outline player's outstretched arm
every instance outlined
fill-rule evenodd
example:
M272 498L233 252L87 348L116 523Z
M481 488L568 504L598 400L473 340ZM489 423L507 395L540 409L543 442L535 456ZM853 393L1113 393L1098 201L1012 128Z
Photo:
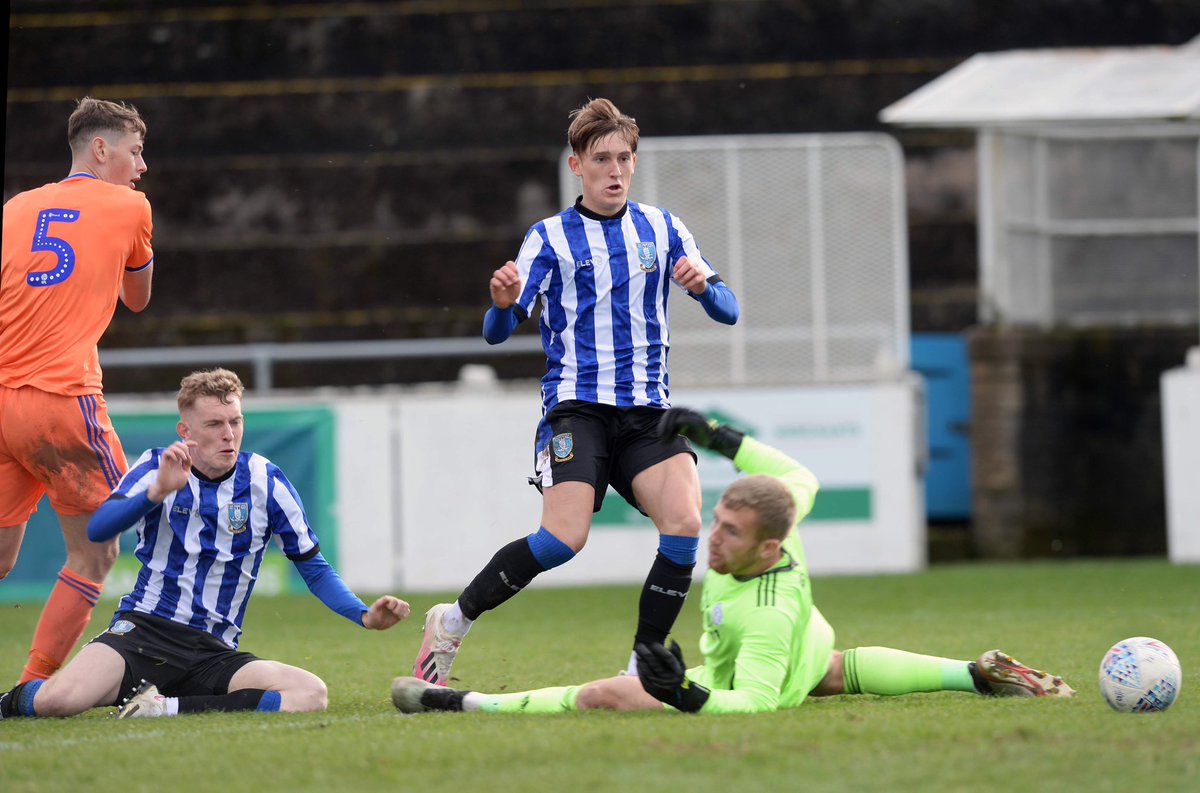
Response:
M812 471L783 452L741 432L707 417L697 411L684 407L674 407L666 410L659 422L659 433L664 440L680 434L701 447L711 449L733 460L736 467L745 473L770 475L779 478L791 491L797 504L799 521L810 512L820 485Z
M677 434L687 438L698 446L712 450L731 459L735 458L745 437L743 433L707 417L695 410L683 407L675 407L665 410L659 421L658 431L663 440L669 440Z

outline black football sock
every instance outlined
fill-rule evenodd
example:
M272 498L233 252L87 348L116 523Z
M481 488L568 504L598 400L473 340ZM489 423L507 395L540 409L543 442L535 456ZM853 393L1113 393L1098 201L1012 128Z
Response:
M457 602L466 619L475 620L483 613L497 607L518 593L545 569L537 560L529 546L528 538L522 537L501 548L460 594Z
M645 582L639 603L638 623L634 643L664 643L682 608L691 584L691 575L695 565L678 565L658 553Z
M212 711L236 711L257 710L265 695L270 694L274 696L268 698L275 706L271 710L278 710L278 693L259 689L242 689L222 695L201 695L178 697L178 710L179 714Z
M0 696L0 719L24 716L33 716L37 715L34 710L33 701L39 689L47 681L38 679L19 684L9 691Z

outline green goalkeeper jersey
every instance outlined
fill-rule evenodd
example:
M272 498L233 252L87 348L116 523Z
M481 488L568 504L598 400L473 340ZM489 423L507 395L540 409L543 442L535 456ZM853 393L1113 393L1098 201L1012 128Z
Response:
M701 603L704 631L700 644L705 666L689 672L689 676L712 689L701 713L757 712L795 706L802 702L813 686L811 664L805 665L805 636L814 612L811 588L801 541L794 526L782 545L781 562L761 574L745 579L709 571L705 576ZM733 462L743 473L773 475L787 485L797 503L797 523L810 512L819 484L813 472L783 453L752 438L745 437Z

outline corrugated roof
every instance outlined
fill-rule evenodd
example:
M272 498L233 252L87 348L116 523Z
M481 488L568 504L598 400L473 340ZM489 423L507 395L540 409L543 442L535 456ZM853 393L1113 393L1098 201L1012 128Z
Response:
M898 125L975 127L1050 122L1086 122L1200 120L1200 37L1185 45L1120 48L1026 50L978 54L908 96L884 109L879 116L884 122Z

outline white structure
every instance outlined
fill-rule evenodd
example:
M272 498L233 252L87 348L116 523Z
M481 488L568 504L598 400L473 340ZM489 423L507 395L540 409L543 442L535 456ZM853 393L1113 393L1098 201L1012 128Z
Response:
M1164 452L1168 529L1168 554L1172 562L1200 564L1200 346L1190 350L1186 366L1168 371L1162 377Z
M1185 46L1003 52L978 55L882 112L885 122L913 126L970 127L978 130L980 315L984 321L1044 326L1155 323L1193 324L1200 320L1200 36ZM1200 562L1200 347L1190 351L1188 365L1162 376L1164 446L1169 556L1175 562Z
M904 126L967 127L978 129L980 314L983 321L1039 325L1107 325L1144 322L1196 322L1200 317L1200 38L1185 46L1003 52L977 55L881 113L883 121Z
M893 378L907 368L909 356L908 272L903 157L895 139L879 133L814 135L713 136L641 139L631 196L635 201L666 208L684 220L706 256L737 296L743 313L734 328L719 326L675 296L671 299L671 384L702 387L872 381L880 377ZM560 173L562 206L568 206L580 193L579 179L567 167L568 149L562 155Z

